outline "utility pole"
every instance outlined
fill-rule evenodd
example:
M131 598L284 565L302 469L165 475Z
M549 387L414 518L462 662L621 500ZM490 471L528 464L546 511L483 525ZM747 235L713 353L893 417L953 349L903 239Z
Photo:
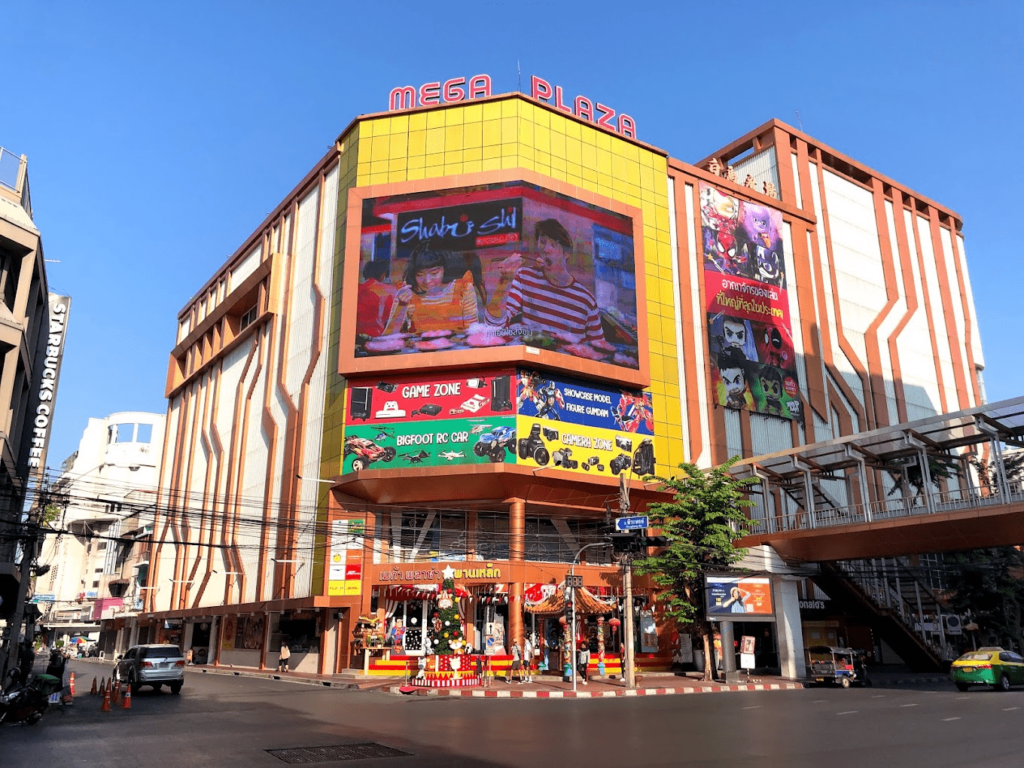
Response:
M29 518L22 525L25 531L22 541L23 545L20 569L20 580L15 610L9 621L9 632L7 670L18 668L18 649L22 624L26 613L26 604L28 589L31 577L32 565L36 555L37 537L37 524ZM26 632L26 640L31 643L32 639Z
M633 612L631 559L633 555L632 550L623 554L623 565L624 571L623 578L626 608L624 620L625 650L625 666L624 675L627 688L635 688L635 676ZM625 473L620 474L619 507L620 516L626 518L629 514L630 501L629 496L629 488Z

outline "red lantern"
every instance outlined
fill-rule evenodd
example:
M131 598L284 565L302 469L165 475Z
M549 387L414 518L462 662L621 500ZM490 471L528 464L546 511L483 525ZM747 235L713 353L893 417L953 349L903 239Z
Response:
M559 617L559 623L563 626L567 624L567 620L565 616L563 615Z
M621 624L621 620L617 618L611 618L608 623L614 630L617 630Z

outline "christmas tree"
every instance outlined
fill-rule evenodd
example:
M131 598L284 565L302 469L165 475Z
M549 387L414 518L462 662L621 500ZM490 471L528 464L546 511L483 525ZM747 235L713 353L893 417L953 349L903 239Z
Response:
M431 617L428 633L430 653L444 655L461 653L465 646L465 639L455 591L453 574L450 567L445 569L444 576L435 607Z

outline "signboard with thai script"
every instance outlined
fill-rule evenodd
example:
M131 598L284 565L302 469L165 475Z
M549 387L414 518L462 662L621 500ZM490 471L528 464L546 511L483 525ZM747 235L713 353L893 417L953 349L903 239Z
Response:
M781 235L782 213L767 206L740 200L702 182L700 188L705 295L710 358L715 401L720 406L799 420L803 418L789 310L786 267Z

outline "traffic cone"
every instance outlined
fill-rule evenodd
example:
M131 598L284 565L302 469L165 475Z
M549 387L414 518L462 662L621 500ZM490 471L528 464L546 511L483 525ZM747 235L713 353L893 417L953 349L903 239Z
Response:
M124 694L122 708L126 710L131 709L131 688L127 687Z
M70 674L69 687L71 696L75 696L75 673L72 671Z
M112 703L115 707L122 703L122 686L119 682L114 688Z
M94 677L90 691L90 695L94 695L97 694L97 679L94 675Z
M106 686L104 689L102 706L101 707L101 712L111 712L111 705L110 688Z

